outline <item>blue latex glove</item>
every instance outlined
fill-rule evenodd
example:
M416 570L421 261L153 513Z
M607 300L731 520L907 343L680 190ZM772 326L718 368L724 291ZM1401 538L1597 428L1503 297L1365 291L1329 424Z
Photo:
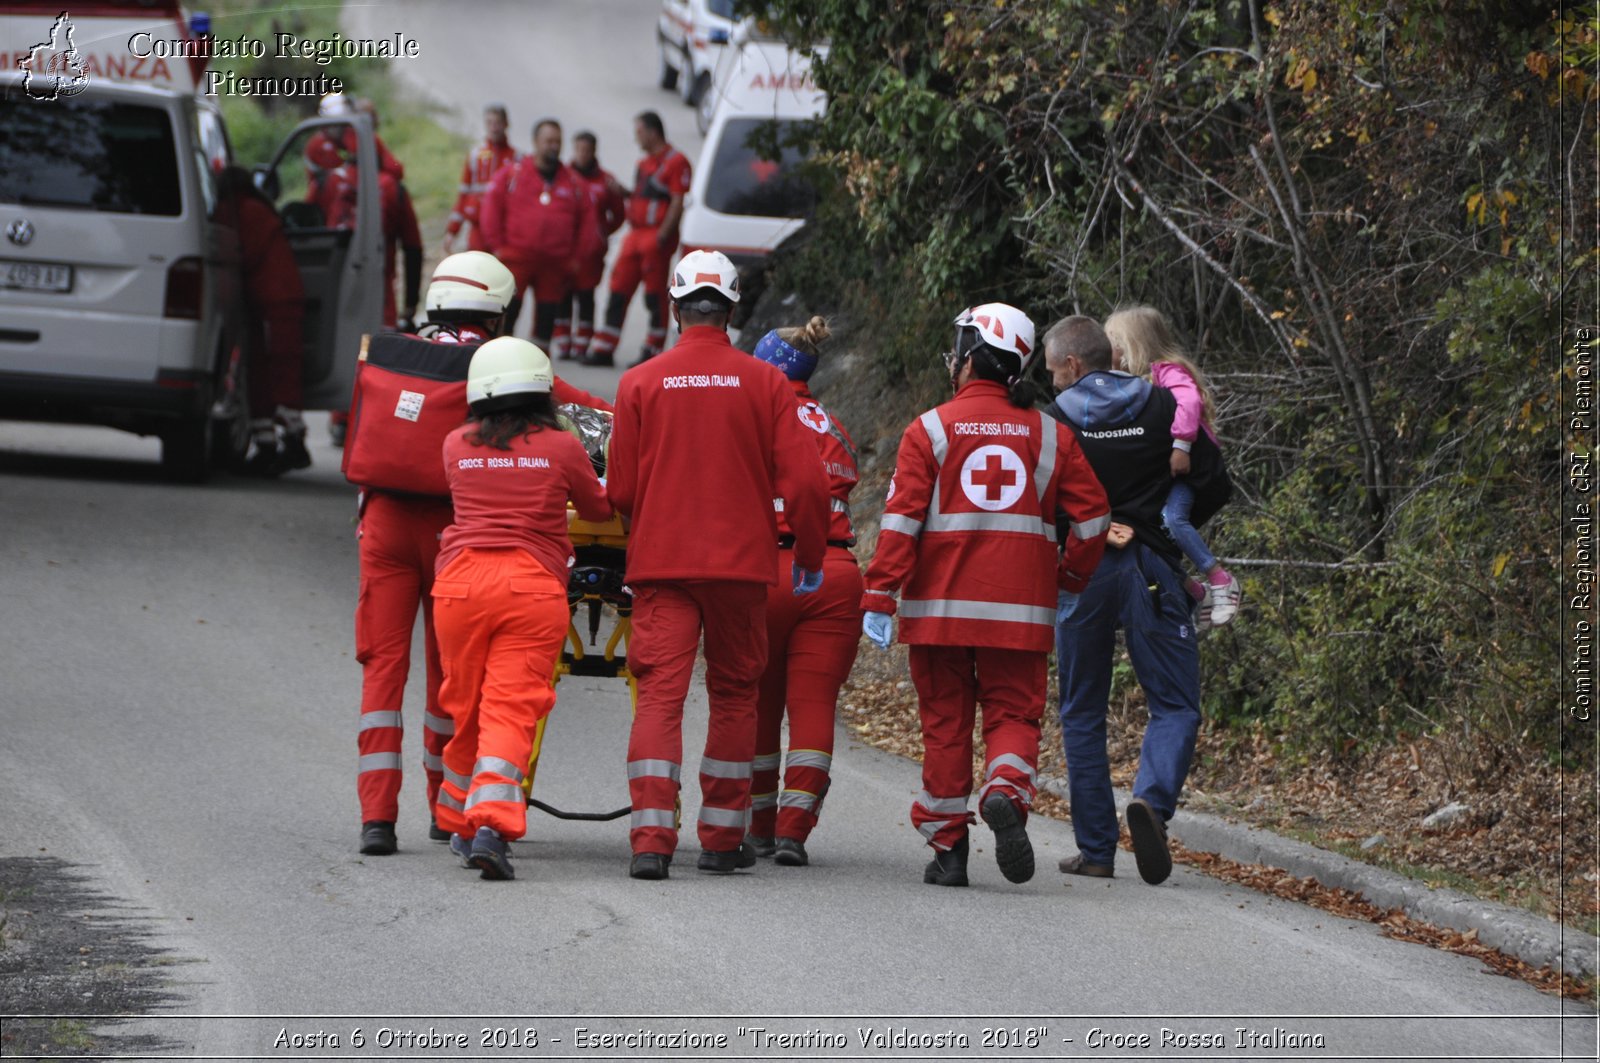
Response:
M814 572L806 570L797 563L792 563L792 573L795 596L813 593L819 589L823 581L823 573L820 569Z
M879 612L868 611L863 614L863 631L868 638L881 649L888 650L893 640L893 619L891 614Z

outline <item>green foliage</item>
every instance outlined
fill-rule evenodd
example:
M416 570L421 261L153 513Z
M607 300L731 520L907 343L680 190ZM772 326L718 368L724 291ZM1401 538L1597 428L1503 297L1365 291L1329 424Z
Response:
M1103 316L1121 302L1151 303L1172 319L1220 391L1219 428L1239 496L1207 534L1246 577L1248 613L1208 649L1207 713L1232 722L1272 720L1301 747L1341 751L1436 727L1478 732L1517 749L1560 742L1555 688L1559 394L1553 339L1581 321L1597 283L1594 146L1583 112L1599 97L1586 61L1600 40L1596 22L1502 0L1430 0L1381 7L1354 0L1145 0L1112 6L1067 0L863 4L860 0L771 0L757 7L793 40L828 42L815 74L831 101L811 148L830 181L797 277L810 305L842 305L862 325L888 379L929 379L928 356L960 306L999 297L1027 308L1041 325L1070 311Z

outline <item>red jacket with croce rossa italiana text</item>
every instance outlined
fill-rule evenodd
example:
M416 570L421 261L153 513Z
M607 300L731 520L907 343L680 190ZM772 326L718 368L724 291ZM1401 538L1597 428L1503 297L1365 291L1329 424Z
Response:
M785 498L785 516L795 538L794 559L813 572L822 567L828 524L828 484L811 435L796 416L794 393L782 372L733 347L723 329L696 325L685 330L674 348L624 373L619 383L608 466L608 493L616 509L632 519L626 570L628 581L719 580L773 584L777 566L778 536L773 499Z
M922 415L903 432L875 555L866 573L862 609L895 613L894 593L899 590L900 640L910 644L970 646L1046 651L1052 647L1058 588L1082 591L1103 553L1110 517L1106 495L1070 430L1036 410L1014 407L1001 384L978 380L967 383L952 400ZM1072 529L1059 560L1055 519L1058 511L1066 513Z

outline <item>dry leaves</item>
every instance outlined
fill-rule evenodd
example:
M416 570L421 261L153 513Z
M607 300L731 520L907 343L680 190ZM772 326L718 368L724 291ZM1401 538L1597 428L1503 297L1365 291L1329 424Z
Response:
M1515 758L1466 740L1417 739L1346 764L1285 762L1268 734L1229 732L1203 724L1185 800L1189 808L1226 814L1260 826L1295 833L1356 856L1360 841L1381 833L1386 841L1368 855L1470 880L1482 895L1553 914L1565 903L1569 922L1600 914L1594 780L1563 779L1559 770L1538 758ZM1592 999L1594 986L1546 967L1535 969L1464 934L1420 923L1397 910L1381 911L1349 891L1331 889L1276 869L1235 863L1211 854L1192 853L1175 844L1174 856L1206 872L1268 894L1305 903L1340 916L1378 923L1386 935L1476 957L1489 969L1570 999ZM915 698L903 646L886 653L865 646L840 697L840 718L870 745L920 761L923 750ZM1111 707L1107 732L1114 784L1131 787L1146 718L1138 692ZM1065 777L1058 719L1045 713L1039 775ZM1470 805L1472 812L1446 829L1424 831L1421 819L1452 800ZM1067 802L1041 790L1034 805L1037 813L1066 820ZM980 777L984 753L980 736L975 742L975 774ZM1052 681L1049 705L1057 703Z

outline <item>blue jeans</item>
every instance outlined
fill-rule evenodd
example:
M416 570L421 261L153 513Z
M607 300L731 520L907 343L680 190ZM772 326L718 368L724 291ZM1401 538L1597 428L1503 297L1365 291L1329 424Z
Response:
M1198 653L1190 612L1192 602L1173 566L1137 541L1124 549L1107 549L1087 588L1078 596L1063 592L1058 600L1057 643L1062 725L1074 834L1080 850L1090 863L1113 865L1119 831L1107 755L1106 720L1117 628L1122 627L1135 674L1146 695L1149 716L1133 791L1166 820L1172 816L1191 763L1200 719Z
M1185 555L1196 567L1203 576L1217 565L1217 560L1190 521L1190 516L1195 496L1193 488L1184 479L1175 479L1161 513L1164 527Z

